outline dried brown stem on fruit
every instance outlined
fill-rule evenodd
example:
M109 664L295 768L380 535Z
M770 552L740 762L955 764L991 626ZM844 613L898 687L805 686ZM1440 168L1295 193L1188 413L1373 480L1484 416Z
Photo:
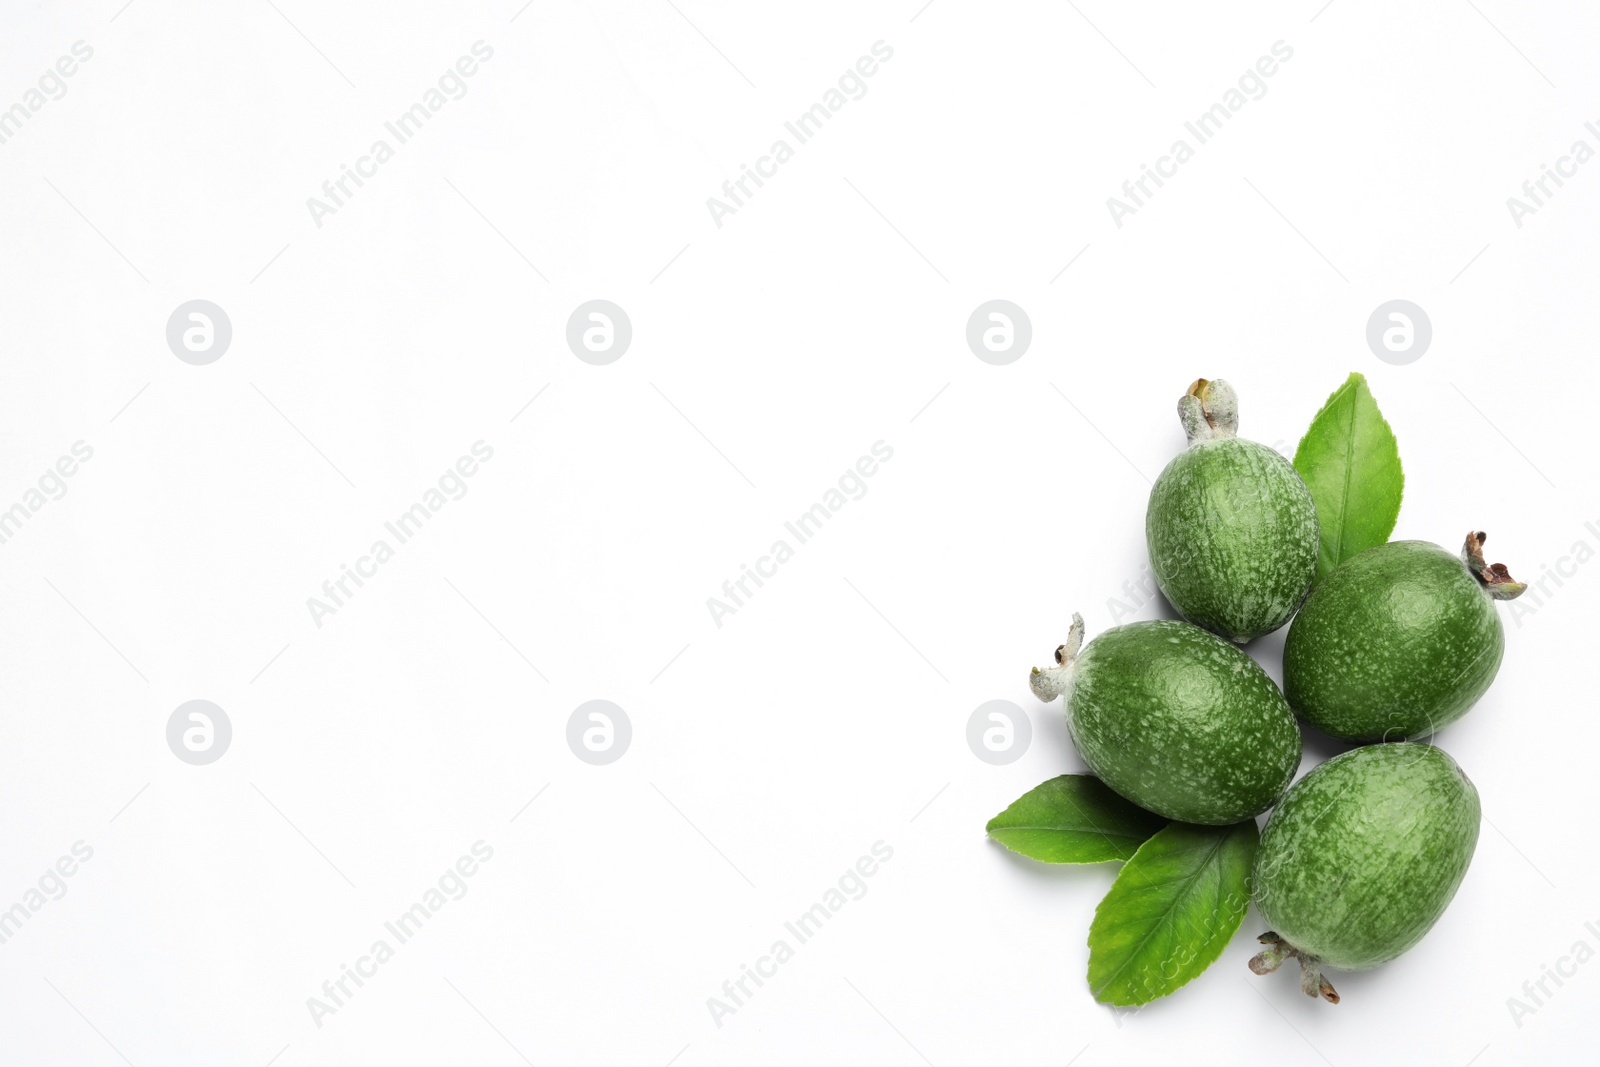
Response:
M1291 945L1274 932L1268 932L1259 936L1258 941L1269 947L1250 959L1248 967L1259 976L1277 971L1286 959L1296 959L1301 965L1301 990L1314 999L1319 996L1331 1003L1336 1004L1340 1002L1340 997L1329 980L1322 974L1320 960L1302 952Z
M1482 549L1487 539L1487 533L1480 531L1469 531L1462 552L1462 557L1468 568L1490 596L1499 600L1511 600L1521 595L1527 588L1526 584L1515 581L1504 563L1486 564Z

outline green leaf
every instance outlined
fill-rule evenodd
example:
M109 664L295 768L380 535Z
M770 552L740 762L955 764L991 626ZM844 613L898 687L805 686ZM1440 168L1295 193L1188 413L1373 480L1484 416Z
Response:
M1145 840L1166 824L1163 819L1130 803L1090 774L1066 774L1049 780L1029 791L986 824L987 835L1019 854L1047 863L1089 863L1128 860Z
M1216 960L1242 921L1250 902L1250 873L1259 838L1253 819L1231 826L1215 827L1173 823L1146 841L1123 868L1097 909L1089 933L1088 983L1096 1001L1121 1006L1139 1005L1169 994L1195 977Z
M1386 542L1397 521L1403 492L1404 478L1395 438L1361 373L1351 373L1346 382L1328 398L1299 443L1293 463L1310 489L1318 514L1321 535L1317 580L1345 560L1366 549Z

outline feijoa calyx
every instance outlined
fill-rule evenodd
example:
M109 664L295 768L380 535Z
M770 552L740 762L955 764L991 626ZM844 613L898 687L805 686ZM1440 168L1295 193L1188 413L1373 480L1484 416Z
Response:
M1152 571L1162 592L1184 618L1226 638L1241 643L1283 627L1301 604L1316 574L1319 539L1317 512L1309 489L1289 461L1269 447L1237 437L1238 409L1235 391L1224 381L1199 379L1179 401L1179 414L1189 446L1166 466L1152 488L1147 509L1146 532Z
M1034 670L1029 684L1042 701L1064 696L1068 730L1084 762L1111 789L1142 808L1174 820L1211 825L1235 824L1266 809L1284 792L1300 763L1301 737L1293 715L1276 685L1250 657L1228 642L1189 623L1173 620L1139 622L1108 629L1083 647L1084 620L1075 614L1068 642L1056 651L1056 667Z
M1494 600L1514 598L1524 590L1502 564L1486 565L1483 558L1484 533L1469 533L1460 558L1429 542L1401 541L1372 547L1343 562L1316 585L1289 629L1284 652L1285 695L1301 719L1334 737L1359 742L1394 741L1427 736L1464 715L1486 691L1500 668L1505 636Z
M1479 832L1480 806L1476 789L1448 754L1429 744L1406 742L1357 747L1320 765L1289 790L1271 814L1261 837L1252 879L1255 904L1272 931L1259 939L1269 947L1250 961L1251 970L1264 975L1291 958L1300 962L1302 990L1335 1003L1340 999L1322 969L1364 970L1395 958L1416 944L1438 920L1458 889L1472 857Z

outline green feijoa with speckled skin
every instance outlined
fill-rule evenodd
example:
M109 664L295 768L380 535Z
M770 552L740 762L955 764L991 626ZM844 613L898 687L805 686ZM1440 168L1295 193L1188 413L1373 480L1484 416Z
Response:
M1270 947L1249 963L1257 974L1274 970L1287 958L1300 960L1303 990L1337 1003L1339 997L1320 969L1364 970L1395 958L1416 944L1436 922L1457 891L1471 860L1479 833L1480 805L1476 789L1450 756L1430 745L1414 742L1373 745L1349 751L1317 767L1288 791L1271 815L1262 834L1253 872L1254 903L1272 931L1260 939Z
M1058 667L1032 673L1032 689L1043 701L1064 695L1069 732L1084 762L1107 786L1139 806L1173 820L1210 825L1233 824L1265 810L1284 792L1299 764L1302 742L1294 716L1275 684L1250 657L1226 641L1191 624L1173 620L1139 622L1108 629L1079 651L1083 630L1082 618L1074 616L1071 638L1057 652Z
M1503 565L1485 566L1482 557L1483 533L1473 533L1459 558L1432 543L1417 541L1393 542L1368 549L1341 563L1318 584L1291 625L1284 650L1285 693L1293 709L1304 721L1337 738L1364 742L1425 737L1461 717L1483 695L1496 675L1504 649L1503 628L1494 601L1517 596L1525 587L1511 580Z
M1283 627L1303 601L1316 573L1320 530L1311 492L1289 461L1272 449L1237 437L1237 399L1226 382L1197 380L1179 401L1179 412L1190 446L1167 465L1151 489L1146 518L1146 536L1153 574L1166 597L1183 617L1231 640L1244 642Z

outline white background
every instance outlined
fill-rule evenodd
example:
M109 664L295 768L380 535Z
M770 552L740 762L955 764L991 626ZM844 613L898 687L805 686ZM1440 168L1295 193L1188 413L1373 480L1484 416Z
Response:
M1080 610L1095 634L1142 569L1146 485L1183 443L1173 403L1193 377L1226 377L1241 393L1244 435L1288 450L1349 370L1365 372L1400 441L1408 488L1396 536L1456 545L1470 527L1525 581L1600 538L1592 459L1600 163L1589 165L1518 229L1505 203L1600 118L1595 12L1490 2L1183 5L905 3L756 5L684 0L336 4L138 0L65 5L9 0L0 32L0 108L12 105L79 39L94 55L0 150L0 506L11 506L79 439L95 454L0 552L5 709L0 766L0 909L81 839L95 854L0 951L0 1056L25 1064L637 1063L1120 1064L1251 1058L1458 1065L1591 1061L1600 961L1586 964L1519 1026L1506 1003L1581 940L1598 949L1593 625L1600 568L1586 561L1513 621L1497 687L1439 740L1477 783L1487 817L1473 865L1452 907L1420 947L1373 973L1334 975L1343 1004L1307 1001L1288 975L1250 976L1255 914L1215 966L1175 996L1122 1018L1094 1003L1084 984L1086 927L1115 869L1032 866L983 839L984 821L1038 781L1079 767L1060 718L1025 687ZM466 88L320 229L305 206L479 39L495 50ZM1294 58L1121 229L1105 203L1281 39ZM305 605L480 439L495 455L417 537L319 628ZM894 458L737 613L714 625L705 603L881 439ZM425 929L319 1028L306 1005L479 839L495 854ZM894 855L814 940L719 1028L706 1004L880 839ZM881 39L894 58L740 210L717 227L705 205ZM1030 709L1034 743L1018 763L993 768L966 747L967 716L991 698ZM594 297L625 307L635 338L617 363L591 367L565 347L567 316ZM1433 346L1407 367L1380 363L1363 340L1372 309L1401 297L1432 317ZM564 741L571 710L598 697L627 709L633 745L609 767L580 763ZM1034 342L1008 367L980 363L963 339L968 315L994 297L1027 309ZM168 715L195 697L225 708L235 737L218 763L187 766L166 747ZM235 335L223 359L191 367L166 347L167 316L196 297L225 308ZM1251 646L1275 675L1282 633ZM1311 738L1307 766L1337 750Z

